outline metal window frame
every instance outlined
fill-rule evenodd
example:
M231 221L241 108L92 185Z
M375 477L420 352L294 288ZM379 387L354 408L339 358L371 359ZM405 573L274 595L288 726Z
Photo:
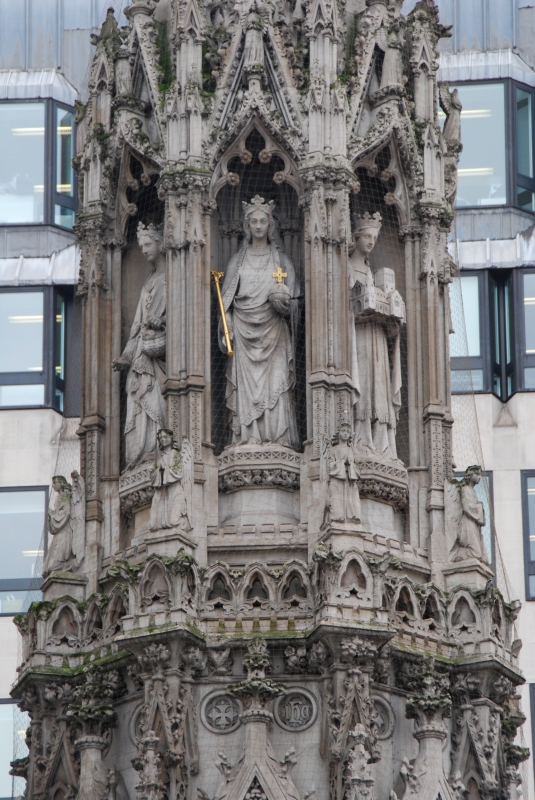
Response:
M535 213L535 209L531 210L522 208L518 203L518 192L521 188L530 191L535 194L535 89L529 86L516 81L511 81L512 85L511 109L512 111L511 118L513 147L511 149L513 160L514 194L514 200L513 205L529 213ZM534 169L534 176L531 178L520 173L518 169L517 132L518 128L517 123L516 89L520 89L531 96L531 109L532 139L531 146Z
M490 347L489 338L487 334L490 329L489 308L488 270L460 270L460 280L464 277L478 277L479 286L478 290L480 341L480 356L450 357L450 371L482 369L483 373L483 386L481 390L452 391L452 394L487 393L491 390Z
M530 470L521 470L521 477L522 510L524 550L525 595L526 601L535 601L535 594L530 597L529 582L530 575L535 575L535 560L532 561L530 557L529 530L529 514L527 486L527 482L529 478L535 478L535 469Z
M24 372L0 373L0 385L44 384L44 403L39 405L0 406L0 410L28 408L53 408L59 413L63 413L55 404L55 392L56 386L65 392L68 365L69 343L69 334L72 317L73 295L72 287L62 286L53 286L34 285L30 286L20 286L0 287L0 294L10 294L43 292L43 372ZM55 349L55 302L58 294L64 298L65 318L65 348L64 353L65 375L64 381L56 378L54 367Z
M1 98L0 103L0 111L3 104L20 104L25 105L33 103L44 104L44 122L45 126L44 145L44 167L43 171L44 181L43 222L0 223L0 227L27 227L31 225L52 225L61 229L72 231L69 227L63 226L55 222L55 214L54 205L60 205L70 208L76 213L78 188L77 183L77 173L73 170L73 194L71 198L60 195L55 191L56 179L56 165L57 161L55 127L55 118L56 108L61 108L73 114L73 157L75 156L76 138L75 121L75 109L63 103L51 98Z
M512 191L513 187L512 180L514 165L514 143L512 127L510 123L512 90L511 85L514 82L509 78L501 78L499 79L488 79L473 81L456 81L451 83L451 88L459 86L496 85L500 84L504 86L505 158L505 167L506 171L505 182L506 203L499 205L488 204L490 205L455 206L456 213L472 210L492 209L497 210L505 209L515 205L512 199L517 197Z
M48 547L48 541L46 519L46 511L48 507L49 497L49 487L44 485L31 485L27 486L4 486L0 487L0 493L11 492L24 492L37 491L44 492L44 505L45 519L43 532L44 552L43 558L46 558ZM37 578L10 578L8 579L0 579L0 592L15 591L28 591L32 589L38 590L43 581L41 577L39 587L35 586ZM0 612L0 617L11 617L20 612Z
M518 368L517 349L518 335L515 319L516 294L515 289L515 269L491 269L487 270L489 287L488 292L489 325L490 357L490 391L504 403L508 401L517 391L518 383ZM511 362L500 357L507 352L506 310L505 283L509 280L511 285L509 314L510 324L510 342ZM495 318L491 280L497 284L498 298L498 319ZM494 391L494 378L495 374L499 374L500 384L500 392ZM498 329L499 341L499 355L495 351L495 329ZM508 381L511 377L511 392L508 391Z
M523 288L524 280L524 275L529 274L535 275L535 267L528 267L514 269L514 302L519 312L515 315L516 329L517 334L516 339L517 346L515 352L518 366L517 375L517 385L519 390L526 392L534 392L535 388L525 388L524 368L528 367L535 368L535 354L526 354L525 349L526 336L524 312L524 292Z
M532 746L531 754L535 753L535 683L530 683L529 686L530 713L531 719ZM533 763L534 774L535 776L535 759Z

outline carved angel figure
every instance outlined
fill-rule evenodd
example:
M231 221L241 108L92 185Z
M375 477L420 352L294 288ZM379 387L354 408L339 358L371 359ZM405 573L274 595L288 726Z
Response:
M162 392L162 387L165 377L166 333L166 284L163 233L152 225L145 226L140 222L138 228L138 243L143 254L155 269L143 286L128 341L121 356L113 361L112 366L114 370L128 370L126 383L127 409L125 428L126 461L129 468L155 457L157 429L165 427L165 408Z
M229 262L222 287L223 302L233 344L234 354L227 362L226 404L229 410L233 444L273 442L296 448L298 441L295 411L292 392L295 381L295 332L298 308L299 285L292 262L277 249L273 241L275 226L272 202L267 203L257 195L250 204L244 203L244 224L245 240L242 248ZM221 351L227 353L220 325L219 340ZM278 283L275 274L285 278L285 283Z
M328 482L328 487L323 526L333 522L350 522L359 523L361 519L361 508L358 483L359 476L352 444L353 439L349 423L342 423L337 434L330 443L325 439L322 461L322 479Z
M160 429L157 434L157 457L152 476L152 485L155 489L150 512L150 530L156 530L174 528L189 532L193 527L191 523L193 474L193 453L191 445L187 439L183 439L181 449L175 446L172 430Z
M382 268L374 274L367 259L376 244L382 221L379 213L370 215L367 211L358 221L353 234L354 248L350 258L350 288L352 292L355 324L351 326L351 373L356 396L356 420L355 438L357 448L365 448L370 451L397 457L396 444L396 427L401 404L400 322L404 321L405 314L404 303L394 286L394 270Z
M85 490L84 481L76 470L71 475L73 483L69 483L64 476L53 476L52 485L55 495L48 508L48 531L53 537L43 567L43 576L47 575L53 571L69 572L78 567L84 556L85 500Z
M488 557L482 534L482 528L486 525L484 506L479 500L474 487L480 482L482 469L479 465L475 465L467 467L460 489L461 494L462 514L459 531L452 553L452 560L456 562L471 558L476 558L488 564Z

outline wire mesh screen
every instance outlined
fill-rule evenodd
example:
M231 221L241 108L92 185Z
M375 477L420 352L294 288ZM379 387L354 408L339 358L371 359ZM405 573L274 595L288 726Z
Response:
M492 567L495 572L497 586L509 602L518 598L518 592L513 589L506 571L494 520L490 481L485 475L485 468L472 379L472 369L465 369L457 383L457 391L452 397L452 409L454 420L452 435L453 460L457 471L464 472L468 466L479 464L483 471L483 478L476 490L485 510L487 522L483 532ZM463 357L469 365L469 351L461 285L461 279L457 275L450 286L451 327L453 332L450 336L451 351L457 358Z
M293 333L295 381L292 392L296 410L298 437L301 444L306 437L305 360L303 246L302 219L296 192L286 183L279 180L284 168L284 161L278 156L266 152L264 138L255 129L247 139L245 152L229 161L228 167L232 182L224 187L217 196L217 209L212 230L217 236L217 246L212 246L215 257L212 267L221 272L226 272L230 259L242 248L244 240L242 203L251 201L258 194L265 202L274 201L273 215L276 225L274 241L279 250L287 256L293 264L300 287L297 319ZM215 290L212 296L211 344L212 362L212 440L218 454L230 443L229 413L225 403L227 355L221 352L218 343L219 310Z

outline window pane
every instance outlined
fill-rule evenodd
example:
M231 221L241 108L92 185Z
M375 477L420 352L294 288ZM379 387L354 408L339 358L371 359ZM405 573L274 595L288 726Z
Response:
M531 211L535 211L535 193L522 187L518 187L517 192L517 202L518 206L524 210Z
M504 85L500 83L483 85L457 86L463 109L461 113L463 150L460 157L458 174L457 207L470 206L501 205L506 203L505 117L504 112Z
M24 223L43 222L44 190L44 157L45 125L44 103L0 103L0 223Z
M524 387L527 389L535 389L535 368L526 368L524 371Z
M55 373L56 377L64 380L65 376L64 371L65 328L65 303L63 297L57 293L56 298L56 302L54 328L55 342L54 340L55 360Z
M527 494L528 516L528 529L530 557L530 561L535 561L535 477L527 477Z
M12 797L12 776L9 775L10 763L13 759L13 714L14 704L8 703L2 703L0 706L0 797L8 798Z
M516 99L517 117L516 121L517 133L517 168L519 173L529 177L533 177L533 159L532 136L532 104L531 94L517 87L516 92Z
M452 370L451 375L451 392L466 393L474 391L484 391L483 370Z
M535 599L535 575L531 575L530 577L529 575L529 598L527 599Z
M450 357L460 357L473 356L478 358L481 354L480 331L479 292L479 276L460 276L461 293L458 289L458 285L453 285L450 294L450 298L453 326L455 333L450 335Z
M22 591L0 591L0 613L5 614L15 614L27 610L24 606L25 600L29 593L27 589Z
M74 224L75 219L75 215L74 210L59 205L55 205L55 224L60 225L67 228L72 229Z
M31 490L27 491L0 491L0 579L30 579L37 576L36 571L36 562L41 563L43 557L42 546L45 518L45 504L46 494L44 490Z
M0 385L0 407L18 407L44 405L44 384L34 384L20 385L14 384L12 385Z
M0 294L0 341L2 345L0 349L0 373L11 372L41 372L43 368L43 292L5 292Z
M524 307L525 348L526 354L535 354L535 274L524 274L523 279Z
M72 167L73 147L73 114L60 108L56 108L56 192L71 197L73 196L73 171Z

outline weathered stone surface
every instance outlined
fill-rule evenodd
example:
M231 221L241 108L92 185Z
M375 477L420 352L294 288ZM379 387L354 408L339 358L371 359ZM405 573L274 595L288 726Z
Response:
M23 659L13 694L30 715L29 757L13 763L14 773L28 778L27 800L196 800L284 800L308 797L323 800L460 800L469 780L483 799L518 798L519 764L526 755L514 739L523 718L516 689L522 682L513 624L519 609L493 586L480 532L484 518L474 491L476 468L459 483L452 480L447 288L454 268L445 249L454 203L460 112L458 98L442 85L439 99L447 117L444 131L438 126L437 41L447 35L432 0L419 0L407 18L400 14L401 0L280 0L136 0L125 11L129 24L120 30L111 10L96 40L89 99L77 116L81 267L78 291L84 318L83 408L80 427L81 477L59 482L49 521L57 543L49 556L43 599L17 620L23 639ZM230 356L220 311L228 312L227 331L237 355ZM211 273L224 289L219 302Z

